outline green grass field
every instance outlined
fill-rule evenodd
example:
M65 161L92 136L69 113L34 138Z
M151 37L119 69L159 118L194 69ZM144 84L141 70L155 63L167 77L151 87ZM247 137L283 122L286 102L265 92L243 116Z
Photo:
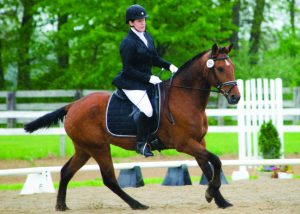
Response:
M32 160L39 159L47 157L59 157L60 140L60 136L50 136L29 135L25 136L0 136L0 160L9 160L16 159L27 160L31 161ZM214 153L218 155L238 155L238 135L235 133L209 133L206 137L207 149ZM300 133L284 133L284 147L286 155L291 154L299 154L300 150ZM112 146L112 156L121 158L128 157L136 156L137 154L133 151L127 151L118 147ZM66 137L66 153L69 158L73 153L73 147L72 143L70 139ZM161 153L164 155L177 155L178 153L174 150L166 150Z

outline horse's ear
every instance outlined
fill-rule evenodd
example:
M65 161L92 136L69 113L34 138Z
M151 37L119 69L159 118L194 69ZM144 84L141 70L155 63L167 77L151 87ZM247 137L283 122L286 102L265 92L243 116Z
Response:
M229 46L225 47L225 50L226 54L230 53L231 50L233 46L233 44L232 42Z
M216 55L218 53L218 49L219 49L217 44L214 44L212 47L212 52L211 53L212 55Z

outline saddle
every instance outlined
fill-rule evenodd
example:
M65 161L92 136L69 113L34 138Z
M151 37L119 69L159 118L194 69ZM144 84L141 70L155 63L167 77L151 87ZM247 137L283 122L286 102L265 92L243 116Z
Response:
M114 136L119 137L136 137L137 131L137 120L141 111L126 97L125 93L121 90L114 91L109 100L106 112L106 128L109 133ZM153 107L153 115L149 123L150 129L150 135L148 141L150 145L152 150L156 150L160 151L167 148L162 143L157 137L156 134L159 128L160 116L161 108L160 110L161 96L161 91L163 90L159 85L155 85L155 87L151 87L147 92L151 103Z
M106 126L107 130L111 135L119 137L136 137L137 131L137 120L141 111L128 99L123 91L118 89L118 90L114 91L109 100L106 113ZM148 96L153 107L153 115L151 118L149 125L151 135L155 135L158 129L160 117L160 90L159 86L155 86L150 88L147 92Z

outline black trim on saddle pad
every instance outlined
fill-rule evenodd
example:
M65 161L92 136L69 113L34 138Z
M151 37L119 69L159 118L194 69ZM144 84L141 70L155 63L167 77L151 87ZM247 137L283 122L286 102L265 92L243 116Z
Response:
M140 110L128 100L125 94L121 89L114 91L109 100L106 111L106 128L109 133L114 136L121 137L136 137L137 131L137 120L140 113ZM157 131L159 126L160 116L160 106L161 94L159 86L155 86L150 88L147 92L154 111L149 124L150 130L151 135L154 135Z

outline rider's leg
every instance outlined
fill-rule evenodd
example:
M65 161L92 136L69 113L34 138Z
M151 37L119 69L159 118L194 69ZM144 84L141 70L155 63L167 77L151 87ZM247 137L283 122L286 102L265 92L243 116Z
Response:
M128 98L132 103L138 107L141 112L138 119L137 130L137 138L136 151L141 154L142 154L146 157L153 156L153 154L150 147L147 142L149 133L149 121L153 114L153 109L150 101L146 92L147 91L139 90L126 90L122 89Z
M138 119L137 133L136 144L136 151L146 157L153 156L153 154L149 145L147 142L149 133L149 127L148 129L149 123L149 117L148 117L142 112L141 112Z

